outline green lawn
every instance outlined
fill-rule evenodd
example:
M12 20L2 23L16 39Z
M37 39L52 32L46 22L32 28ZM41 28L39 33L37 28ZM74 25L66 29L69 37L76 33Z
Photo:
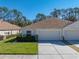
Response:
M0 43L0 54L28 54L26 55L33 54L37 54L38 50L38 44L34 42L33 44L33 42L29 43L25 42L27 43Z

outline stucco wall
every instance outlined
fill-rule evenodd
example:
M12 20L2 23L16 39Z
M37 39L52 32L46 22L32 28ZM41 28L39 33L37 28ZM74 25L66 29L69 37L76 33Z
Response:
M35 35L36 31L37 30L27 29L23 29L19 32L24 36L28 35L27 34L27 31L31 31L31 35Z
M26 35L28 30L30 30L32 33L32 35L38 35L38 39L41 40L61 40L62 32L61 34L61 29L34 29L36 30L28 29L22 29L21 31L22 35Z
M12 34L16 34L20 32L19 30L14 30L13 29Z
M65 40L79 40L79 30L75 30L71 29L72 30L63 30L63 33Z
M7 33L9 32L9 35L15 34L19 33L19 30L10 30L2 31L1 29L0 34L1 35L5 35L3 36L8 35Z

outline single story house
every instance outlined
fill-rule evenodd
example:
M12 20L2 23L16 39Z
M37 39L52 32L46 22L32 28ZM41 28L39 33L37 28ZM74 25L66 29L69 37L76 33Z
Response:
M71 21L62 20L55 18L48 18L48 19L41 21L38 22L30 25L23 28L22 28L21 32L23 36L30 35L38 35L38 40L61 40L62 38L61 39L62 35L62 29L66 26L72 23Z
M78 21L74 22L74 23L69 25L63 29L63 35L65 40L79 40L79 21Z
M17 26L4 21L0 20L0 37L10 35L18 34L19 33L21 28Z

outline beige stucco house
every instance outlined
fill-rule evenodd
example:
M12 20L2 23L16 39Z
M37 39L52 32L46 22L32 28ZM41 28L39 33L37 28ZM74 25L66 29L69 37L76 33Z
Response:
M0 36L4 36L17 34L19 33L21 28L20 27L9 23L1 20L0 23Z
M61 40L63 35L62 34L62 29L68 25L72 23L72 22L64 20L62 20L55 18L48 18L48 19L35 23L30 25L23 28L22 28L21 32L23 36L30 35L38 35L38 40Z

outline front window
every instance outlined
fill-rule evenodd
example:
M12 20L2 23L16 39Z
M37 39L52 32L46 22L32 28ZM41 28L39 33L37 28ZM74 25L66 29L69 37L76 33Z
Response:
M27 36L31 36L31 31L27 31Z
M5 32L6 35L9 35L11 33L9 32Z

